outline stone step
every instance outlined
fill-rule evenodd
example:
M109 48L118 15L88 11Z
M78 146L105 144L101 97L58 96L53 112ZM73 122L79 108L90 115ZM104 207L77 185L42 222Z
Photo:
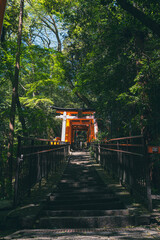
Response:
M83 188L81 189L79 190L81 191L74 190L76 191L60 191L57 189L53 192L55 193L51 193L50 196L60 196L64 197L63 196L67 197L72 196L74 196L72 197L80 195L83 196L99 196L107 194L113 194L115 195L112 190L111 190L107 188L95 191L92 190L94 189Z
M89 192L94 191L103 191L101 190L105 191L106 189L107 188L96 185L91 186L83 185L79 186L81 185L77 186L79 185L75 186L58 186L58 191L62 191L65 192L70 191L68 192L80 191L84 189L84 190L88 190Z
M99 180L95 177L91 175L89 177L88 173L87 175L78 176L77 178L73 176L67 177L67 176L65 177L63 176L59 183L59 184L64 183L72 183L76 182L85 183L94 183L98 181L99 184L103 184L104 186L104 183L103 182Z
M111 199L116 198L115 195L115 194L108 193L107 195L107 193L103 194L96 194L92 193L94 194L89 194L85 193L87 194L73 194L67 195L57 194L49 196L49 201L64 201L64 200L68 202L69 201L71 201L76 200L74 201L81 200L95 200L104 199L108 198L106 199Z
M111 189L106 186L95 170L91 165L92 163L88 161L85 161L85 156L81 156L79 161L76 155L75 161L71 161L67 167L59 183L54 191L54 193L49 195L42 211L37 222L37 228L44 229L100 229L106 228L125 227L129 225L135 225L135 216L131 215L129 211L125 207L125 206L114 193Z
M44 209L49 210L104 210L119 209L123 209L125 208L122 202L118 201L100 202L96 202L94 203L90 202L81 204L77 204L73 202L73 203L68 204L64 204L58 205L50 202L50 204L47 204L44 208Z
M62 178L59 183L60 185L60 183L64 183L69 182L67 183L78 182L82 182L80 183L85 182L83 183L88 182L86 183L90 182L90 183L94 182L98 182L100 184L104 184L104 183L95 172L91 171L93 172L84 173L82 169L78 169L78 172L77 169L74 169L67 174L63 174ZM81 175L80 173L81 171Z
M98 198L82 199L67 199L63 198L52 200L52 199L47 203L49 204L53 204L54 206L65 205L82 205L87 204L85 205L94 204L98 204L96 205L104 203L105 204L109 203L113 202L112 203L116 201L116 202L119 201L117 197L113 196L115 197L112 196L111 198L103 198L105 197L98 199Z
M108 192L108 189L103 187L104 188L100 187L96 186L98 187L84 187L70 188L66 188L62 189L64 188L60 188L58 187L55 191L55 193L60 193L62 192L63 194L70 193L93 193L98 192L96 193L100 192L103 193L101 192L105 193Z
M122 216L116 215L118 216L106 216L80 217L46 217L40 218L38 226L40 228L46 228L51 229L49 228L57 229L68 228L66 229L83 228L93 228L120 227L124 227L130 225L134 225L135 221L135 218L132 216Z
M82 217L93 216L117 216L115 215L124 216L129 215L129 211L126 209L119 209L115 210L73 210L59 210L55 211L49 210L45 210L42 212L42 216L55 217L71 217L69 216L76 217Z
M86 187L91 188L89 187L100 188L105 188L105 185L101 184L102 185L95 183L85 183L87 182L82 183L78 183L74 182L75 183L62 183L58 185L59 190L60 189L63 189L68 188L66 189L71 188L82 188Z

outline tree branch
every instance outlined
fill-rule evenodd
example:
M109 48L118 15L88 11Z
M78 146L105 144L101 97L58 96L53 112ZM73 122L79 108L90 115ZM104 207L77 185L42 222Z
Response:
M84 103L88 106L86 107L92 107L92 103L87 99L89 98L87 98L83 95L77 91L74 91L74 92L79 99ZM69 84L71 89L74 90L75 88L72 82L69 78L66 78Z
M58 44L58 51L61 52L61 41L59 37L58 29L54 19L51 15L50 17L52 20L52 22L44 17L40 17L40 20L45 24L46 24L47 27L55 34ZM50 25L51 24L53 24L54 28Z
M61 46L62 48L61 44L61 41L59 37L58 29L55 21L53 17L51 16L49 17L52 19L55 29L55 33L58 43L58 51L61 52Z
M143 24L151 30L151 31L159 36L160 36L160 24L159 24L153 20L148 16L138 9L125 0L117 0L117 3L125 10L137 19Z

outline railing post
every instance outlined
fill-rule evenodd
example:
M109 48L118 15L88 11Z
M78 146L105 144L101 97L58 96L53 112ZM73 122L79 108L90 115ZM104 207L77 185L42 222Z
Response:
M113 176L114 178L118 177L120 183L120 174L119 174L121 169L120 162L120 158L121 160L120 156L120 152L118 151L117 154L117 162L116 164L114 160L113 171L114 175ZM120 150L119 143L119 141L117 141L117 150L119 150ZM117 164L117 173L115 173L115 167Z
M55 151L55 162L54 160L55 164L55 172L57 172L57 151Z
M53 175L54 169L54 151L52 151L51 156L52 156L51 159L51 169Z
M32 179L32 173L31 175L32 167L32 155L29 160L29 184L28 195L29 197L31 193ZM34 151L34 147L33 149L34 144L34 140L32 138L31 145L31 151L33 154Z
M18 141L17 156L17 162L16 171L15 178L14 193L14 199L13 204L15 207L18 203L19 198L18 200L19 195L18 197L19 193L19 170L20 158L21 160L20 155L21 142L21 138L22 137L18 136Z
M2 195L3 197L5 194L5 182L4 175L5 173L4 168L5 170L4 164L2 158L2 151L3 153L1 142L0 144L0 162L1 166L0 171L0 177L1 185L0 192Z
M38 167L37 176L37 180L39 183L39 189L41 186L41 163L40 154L38 154L37 169Z
M146 176L146 184L147 190L146 188L147 194L148 205L148 209L151 213L152 209L152 202L151 187L150 174L151 168L149 158L147 155L148 160L147 158Z
M49 170L49 163L51 160L51 153L50 151L49 155L50 156L45 158L46 162L47 173L46 174L46 180L48 180Z
M64 161L65 163L66 155L66 146L64 146Z
M152 211L152 201L151 186L151 163L148 152L146 141L147 140L143 138L144 144L144 162L146 162L146 189L147 201L148 209L151 213Z
M100 143L98 143L98 160L97 158L98 162L99 164L100 162L100 155L101 151L100 147Z

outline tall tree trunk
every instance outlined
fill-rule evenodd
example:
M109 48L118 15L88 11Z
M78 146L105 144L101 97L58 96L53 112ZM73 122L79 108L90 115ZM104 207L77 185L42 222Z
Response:
M3 21L4 15L6 6L7 0L0 0L0 36L1 36Z
M17 107L18 111L19 121L21 122L23 134L25 137L27 134L27 130L24 117L23 114L22 108L21 105L19 98L19 96L17 96Z
M10 118L9 129L10 129L9 133L8 152L8 175L8 193L11 198L12 192L12 181L13 163L13 152L14 134L15 117L16 113L16 107L18 96L18 86L19 78L20 60L20 52L22 33L23 18L24 0L21 0L20 5L19 23L18 30L17 50L16 57L15 73L14 78L12 84L12 100L10 112Z

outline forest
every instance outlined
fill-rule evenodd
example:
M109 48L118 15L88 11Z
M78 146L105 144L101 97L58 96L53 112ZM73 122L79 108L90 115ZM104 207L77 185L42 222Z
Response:
M7 196L4 179L10 155L14 156L17 143L17 136L33 136L51 139L61 134L61 122L55 118L56 114L54 107L81 108L91 108L95 110L99 129L98 139L139 135L143 134L150 144L160 145L160 14L160 5L157 0L58 0L8 0L6 8L0 45L0 196Z

